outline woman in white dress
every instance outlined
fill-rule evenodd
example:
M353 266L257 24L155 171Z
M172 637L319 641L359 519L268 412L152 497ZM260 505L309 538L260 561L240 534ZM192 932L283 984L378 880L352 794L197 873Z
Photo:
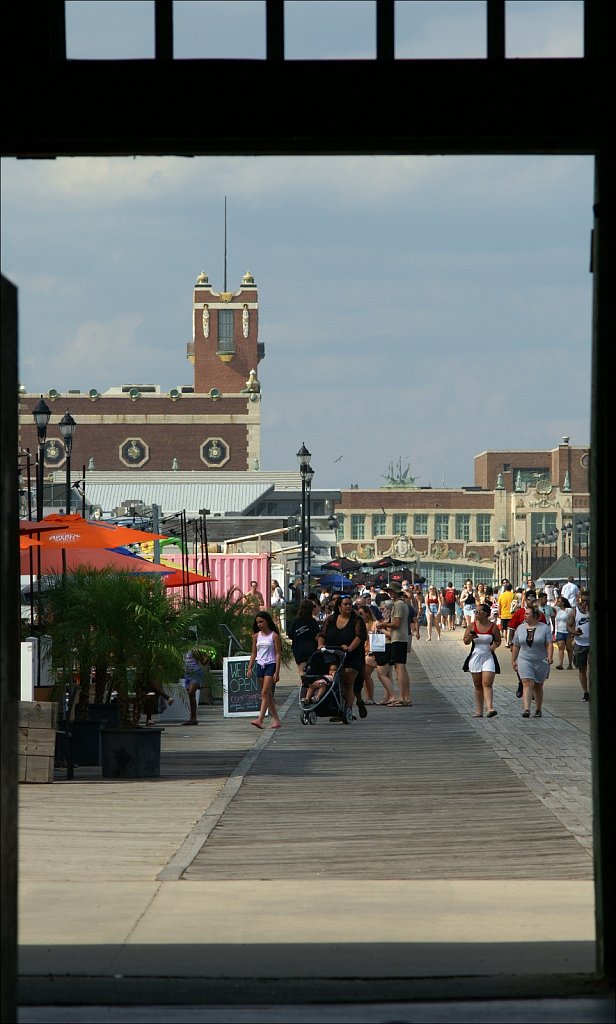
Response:
M499 626L490 619L491 609L489 604L478 604L475 610L474 621L466 626L463 641L465 645L472 645L470 653L464 663L463 670L471 672L474 686L475 710L475 718L483 717L484 705L489 719L497 715L493 705L493 688L494 676L501 672L495 652L502 642Z

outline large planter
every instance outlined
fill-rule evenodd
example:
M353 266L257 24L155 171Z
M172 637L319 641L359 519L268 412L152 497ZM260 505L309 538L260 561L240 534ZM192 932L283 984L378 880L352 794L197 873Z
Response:
M97 721L77 720L70 723L70 731L71 759L73 764L83 766L97 766L101 764L101 722ZM67 736L65 731L59 731L56 735L56 761L68 761L68 755Z
M87 705L87 712L86 717L88 721L96 721L101 722L109 728L114 728L120 725L120 706L117 704L96 704L92 703Z
M160 776L161 729L155 728L103 728L101 732L102 774L103 778L151 778Z

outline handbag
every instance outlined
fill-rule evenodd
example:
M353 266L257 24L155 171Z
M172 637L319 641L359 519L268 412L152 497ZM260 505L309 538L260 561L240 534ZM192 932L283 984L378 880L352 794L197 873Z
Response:
M386 648L386 634L379 632L371 632L369 635L369 648L371 653L384 652Z

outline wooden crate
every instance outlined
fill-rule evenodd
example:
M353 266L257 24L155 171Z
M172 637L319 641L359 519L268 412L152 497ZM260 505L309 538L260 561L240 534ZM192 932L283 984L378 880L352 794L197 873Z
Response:
M53 783L54 779L54 757L30 755L18 755L18 783Z
M49 783L54 781L54 770L57 720L58 716L58 706L56 702L19 702L18 725L18 782Z
M36 729L38 728L45 729L56 729L58 720L58 702L43 702L37 701L31 702L19 701L18 724L21 727Z

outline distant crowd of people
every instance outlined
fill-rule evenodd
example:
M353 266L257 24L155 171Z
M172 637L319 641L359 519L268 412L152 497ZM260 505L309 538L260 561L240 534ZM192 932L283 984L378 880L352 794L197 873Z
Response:
M442 632L461 628L463 644L471 648L461 668L473 677L474 717L496 717L492 685L500 669L496 652L502 645L511 652L511 663L518 680L516 696L521 699L522 717L542 718L543 687L555 658L557 670L577 669L584 702L589 700L588 666L590 649L589 594L570 577L561 587L547 583L540 591L529 576L524 587L515 587L505 578L497 589L468 579L459 591L450 581L445 587L391 581L378 588L372 583L334 593L328 587L311 593L302 601L286 631L301 680L312 654L321 648L342 650L345 656L339 675L345 709L355 709L361 719L368 717L367 706L410 707L412 703L407 657L414 640L440 641ZM282 589L274 579L268 608L255 580L245 597L246 605L255 613L253 649L248 670L256 669L262 693L261 709L253 725L261 729L267 712L273 719L272 729L281 727L274 696L281 666L281 608L285 606ZM302 698L303 708L319 702L336 676L336 665L327 665L321 678L312 680ZM383 698L375 701L375 681L381 683ZM331 721L349 721L342 715L333 715Z

